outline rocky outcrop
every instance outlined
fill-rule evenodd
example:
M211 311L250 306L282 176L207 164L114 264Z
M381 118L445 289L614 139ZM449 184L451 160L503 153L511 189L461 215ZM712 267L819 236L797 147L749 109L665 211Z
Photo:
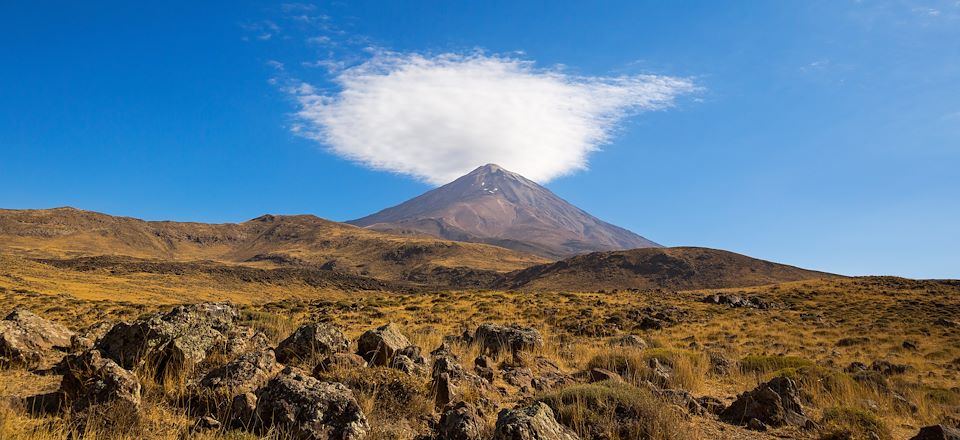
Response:
M41 364L45 358L49 356L54 349L59 348L68 349L71 344L71 337L75 334L65 327L42 318L29 311L22 309L17 309L7 315L0 323L0 365L35 367Z
M236 309L229 304L217 303L205 303L175 307L168 313L156 315L130 323L118 323L96 343L96 348L125 368L134 369L147 364L161 378L180 373L205 359L209 353L217 347L223 347L237 315Z
M720 414L721 419L731 424L751 426L760 426L750 422L754 419L763 424L775 427L788 425L807 426L810 421L805 415L801 406L799 398L799 392L795 383L787 377L776 377L768 382L760 385L752 391L741 394L733 403Z
M912 440L960 440L960 429L948 427L943 425L934 425L921 428L918 434L910 439Z
M701 301L709 304L726 305L732 308L745 308L768 309L776 308L778 306L762 298L753 296L749 297L743 297L733 294L714 294L704 297Z
M141 401L141 386L137 377L131 372L124 369L111 359L104 358L98 350L90 350L80 354L67 356L61 363L61 368L64 372L60 390L65 402L71 406L74 411L82 411L94 405L117 402L132 408L139 408Z
M363 438L369 429L366 418L349 388L339 383L322 382L295 368L288 367L276 377L270 380L258 395L255 418L259 432L264 433L272 428L294 439L303 440L350 440Z
M550 407L540 401L530 406L511 410L503 410L499 413L495 429L494 440L575 440L579 437L573 432L557 422Z
M279 343L276 349L276 356L278 361L285 364L295 364L305 360L324 357L337 353L348 351L350 343L339 328L325 323L312 323L301 326L291 335Z
M480 344L482 352L488 353L494 355L504 352L512 353L524 351L534 351L543 348L543 339L540 333L535 329L514 324L509 326L504 326L493 324L482 324L477 329L475 335L476 341Z
M372 366L388 366L392 360L395 353L411 345L409 340L401 333L399 327L393 323L389 323L375 329L369 330L361 335L358 341L358 354L364 358Z
M437 425L437 438L444 440L480 440L483 434L484 420L478 411L477 407L469 403L460 401L445 408Z

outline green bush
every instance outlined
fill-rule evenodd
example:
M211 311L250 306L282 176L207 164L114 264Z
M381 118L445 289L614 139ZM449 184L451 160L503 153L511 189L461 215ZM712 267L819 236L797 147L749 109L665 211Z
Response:
M822 440L869 440L875 436L882 440L891 440L892 436L890 431L878 416L870 412L859 409L844 407L835 407L825 409L821 423L823 430Z
M814 365L813 362L803 358L792 356L747 356L742 359L740 363L741 371L745 373L764 373L791 368L800 368Z

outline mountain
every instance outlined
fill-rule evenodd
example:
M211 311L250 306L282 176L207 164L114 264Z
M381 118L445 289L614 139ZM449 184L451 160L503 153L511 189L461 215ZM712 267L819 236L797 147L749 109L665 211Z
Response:
M489 245L448 241L431 238L399 237L306 215L285 216L266 215L238 224L213 224L143 220L69 208L41 210L0 210L0 253L37 260L66 259L102 256L117 256L173 262L187 262L205 260L226 264L261 268L298 267L314 268L389 281L400 281L419 277L436 270L448 272L465 268L502 273L548 261L540 258ZM125 260L101 260L96 264L135 264Z
M552 259L558 259L589 252L640 248L661 247L657 244L627 230L602 221L565 201L547 189L519 175L489 163L456 180L398 205L347 223L373 230L408 236L429 236L451 240L491 244Z
M663 288L677 290L744 287L820 278L834 278L839 276L757 259L727 251L694 247L636 249L624 251L600 252L577 256L557 262L534 266L512 273L501 279L496 287L505 289L595 291L603 289L646 289Z

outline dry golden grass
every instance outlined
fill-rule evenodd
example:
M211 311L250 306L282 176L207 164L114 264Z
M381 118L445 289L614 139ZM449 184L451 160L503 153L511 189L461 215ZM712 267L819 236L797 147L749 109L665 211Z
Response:
M921 427L960 415L960 329L933 324L935 319L960 317L960 285L878 278L798 282L725 292L761 296L784 307L770 310L738 309L699 302L708 291L684 292L592 293L545 292L536 294L495 291L455 291L430 293L340 292L263 285L203 286L204 279L181 279L175 288L158 279L156 289L134 302L143 284L101 275L58 273L53 281L42 279L51 272L32 273L29 264L17 271L22 279L0 278L0 312L21 306L75 329L101 321L128 319L166 308L168 303L228 297L240 305L243 322L264 331L276 343L305 321L332 320L354 341L363 331L390 321L398 323L412 341L428 352L440 344L444 335L456 335L483 322L519 323L540 329L547 341L541 355L555 361L564 372L573 373L595 366L614 367L630 381L639 383L652 356L674 369L670 386L727 400L775 375L788 375L800 382L807 413L830 433L850 432L853 438L873 428L884 438L909 438ZM588 388L567 390L566 420L583 434L608 413L588 413L586 404L591 399L612 402L625 398L654 425L636 425L637 432L657 431L639 438L815 438L818 434L786 428L767 434L750 432L703 417L678 416L668 412L654 412L657 403L631 389L611 391ZM426 429L415 415L433 412L428 391L420 391L398 402L398 392L390 391L389 378L343 376L337 379L352 383L374 426L371 438L407 438ZM147 386L144 413L135 434L95 432L91 438L180 438L188 433L192 421L174 401L181 385L173 384L175 389ZM66 438L69 433L61 418L33 418L13 404L0 404L0 438ZM55 378L12 369L0 371L0 396L26 396L56 389ZM912 366L908 373L885 378L887 392L842 371L851 361L869 363L880 359ZM509 407L524 397L559 399L564 390L524 396L498 379L494 385L508 390L505 396L494 390L482 396L498 407ZM677 323L660 330L639 330L635 316L650 307L676 316ZM607 343L612 336L637 333L651 343L649 349L613 348ZM707 352L722 352L740 364L727 374L710 373ZM468 370L478 353L475 346L455 345L454 351ZM210 438L250 438L239 431L202 434ZM677 437L657 423L683 427L686 437ZM891 390L915 405L914 411L898 402ZM81 294L112 285L109 295ZM841 343L841 339L858 338L859 343ZM917 350L904 348L904 341L917 345ZM179 289L181 293L166 298L167 291ZM496 413L486 413L491 428Z

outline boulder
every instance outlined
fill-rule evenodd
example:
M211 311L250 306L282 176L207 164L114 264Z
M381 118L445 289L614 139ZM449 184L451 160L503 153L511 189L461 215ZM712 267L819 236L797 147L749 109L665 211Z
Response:
M408 339L400 332L399 327L392 323L389 323L375 329L369 330L361 335L358 341L358 354L368 361L371 366L387 366L393 357L394 353L411 345Z
M236 395L231 403L230 414L230 426L239 429L252 430L255 426L255 416L257 404L257 395L251 392Z
M472 404L461 401L445 407L437 426L437 438L445 440L481 440L483 432L484 420L479 413L476 407Z
M175 307L169 313L155 315L129 323L124 322L115 325L97 342L96 347L107 357L115 361L126 369L134 369L146 365L152 368L160 379L170 376L175 376L203 361L211 351L218 347L223 347L237 315L236 309L232 305L221 303L202 303Z
M953 428L942 425L934 425L921 428L918 434L910 439L912 440L960 440L960 429Z
M279 343L276 349L276 356L278 361L286 364L297 363L317 357L325 357L335 353L348 352L350 343L339 328L325 323L312 323L301 326L288 337Z
M75 334L63 326L40 317L31 312L24 309L16 309L7 315L0 323L0 365L35 367L41 364L54 349L68 349L71 344L71 337Z
M768 382L760 385L752 391L741 394L733 403L719 415L722 420L729 423L739 425L747 425L751 419L756 419L766 425L777 427L788 425L807 426L810 421L804 414L799 398L799 392L795 383L787 377L776 377Z
M103 357L98 350L89 350L84 353L66 356L61 364L64 375L61 383L60 392L63 396L65 401L76 411L82 411L92 406L107 403L120 403L132 408L139 408L141 401L141 384L134 374L124 369L113 360Z
M339 383L322 382L293 367L287 367L276 377L270 380L258 395L255 419L259 432L266 433L272 428L290 438L301 440L350 440L363 438L370 429L366 418L349 388Z
M550 407L541 402L537 402L530 406L511 410L504 409L498 415L493 440L574 440L579 438L575 433L557 422Z
M536 329L517 325L504 326L492 324L481 324L475 332L475 338L481 347L481 351L489 354L496 355L502 352L514 353L524 351L533 351L543 348L543 339L540 333Z
M206 395L210 397L224 397L231 400L235 395L254 391L265 383L269 378L276 365L275 355L271 349L258 352L254 352L243 355L218 368L213 369L204 376L199 383L199 391L201 395Z
M108 332L113 325L111 322L102 321L79 331L71 337L70 348L74 352L79 352L88 350L94 347L96 341Z
M246 353L261 351L271 348L271 344L267 335L250 327L241 326L230 330L227 334L227 340L223 349L223 353L229 358L233 358Z

